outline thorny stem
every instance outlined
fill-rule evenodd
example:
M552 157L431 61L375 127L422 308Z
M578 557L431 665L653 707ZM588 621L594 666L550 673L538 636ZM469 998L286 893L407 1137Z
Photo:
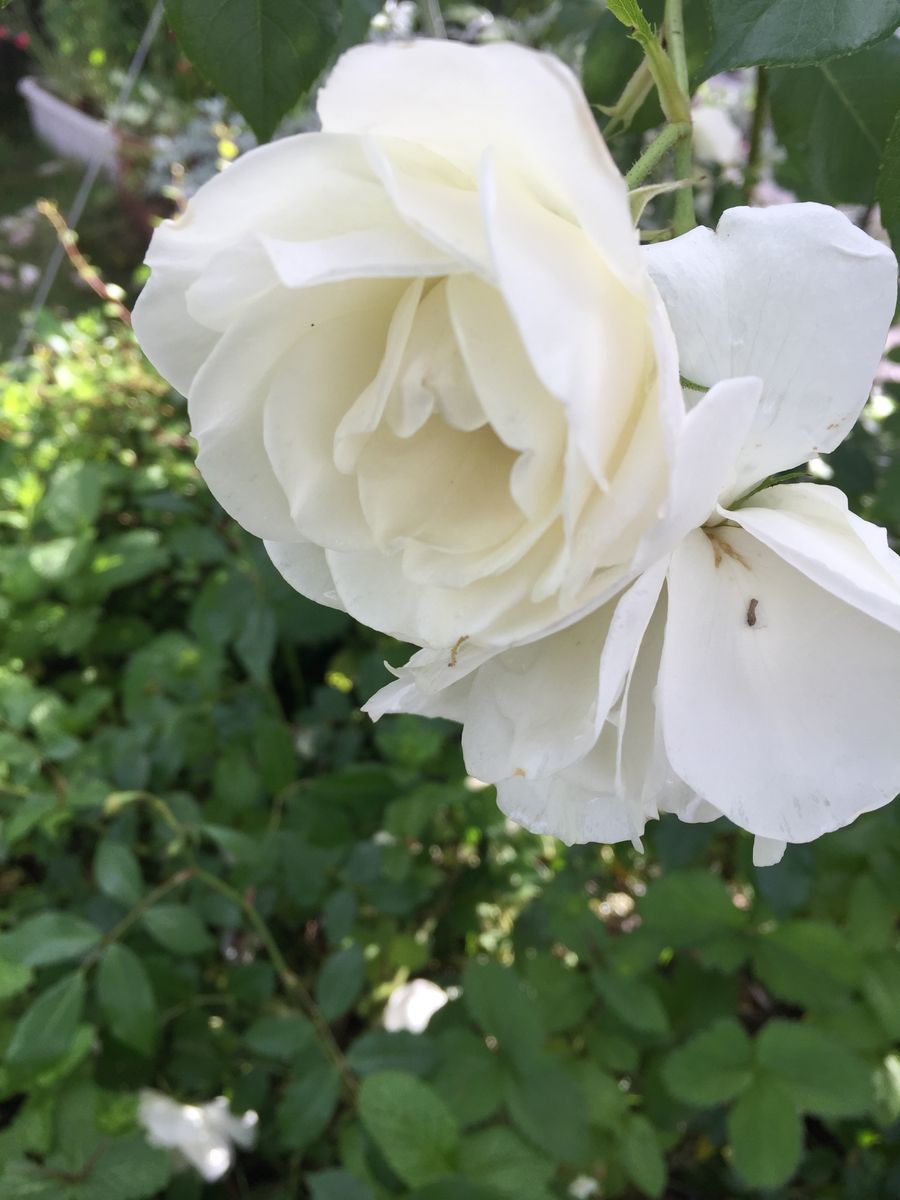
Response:
M685 44L683 9L683 0L666 0L665 11L666 40L668 52L673 64L676 80L686 99L690 97L689 80ZM687 187L676 192L673 226L676 236L692 229L696 225L692 187ZM693 167L692 140L689 125L687 134L678 140L675 147L675 168L678 178L691 178Z
M690 137L691 127L689 123L679 122L665 127L648 146L626 174L625 179L629 189L637 188L657 166L669 151L684 139Z
M745 198L749 201L761 174L762 143L768 112L768 75L765 67L759 66L756 73L756 89L753 115L750 134L750 141L747 164L744 177L744 188Z
M357 1082L335 1038L327 1021L303 982L289 966L268 926L250 901L238 891L203 869L196 867L189 872L194 878L224 896L241 909L264 945L274 968L285 990L294 995L312 1023L321 1046L337 1070L350 1098L354 1100L357 1090Z

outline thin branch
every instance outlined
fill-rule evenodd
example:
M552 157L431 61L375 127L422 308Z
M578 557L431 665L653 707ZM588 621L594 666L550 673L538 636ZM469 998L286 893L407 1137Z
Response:
M768 74L765 67L759 66L756 73L756 89L747 164L744 176L744 189L745 197L750 200L761 175L761 166L763 143L763 137L768 115Z

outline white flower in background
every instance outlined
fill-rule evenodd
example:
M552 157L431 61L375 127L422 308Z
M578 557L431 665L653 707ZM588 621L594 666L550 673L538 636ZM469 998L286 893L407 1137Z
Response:
M275 565L298 591L403 639L444 649L477 638L482 645L504 645L563 620L620 589L635 549L667 499L671 458L684 414L672 333L631 221L627 191L573 75L558 60L508 43L481 47L426 40L355 48L340 60L318 100L323 132L288 138L245 155L196 193L183 216L158 228L147 256L152 275L134 311L135 329L151 360L187 397L200 470L226 511L265 541Z
M418 1034L424 1032L432 1016L447 1003L449 996L443 989L429 980L418 978L396 987L391 993L384 1010L382 1021L384 1027L388 1032L407 1031Z
M398 38L408 38L413 36L418 17L418 8L414 0L387 0L383 8L373 18L371 24L371 30L377 37Z
M743 136L741 130L723 108L707 104L700 104L693 109L692 116L694 153L699 161L724 166L733 166L742 161L744 152L743 147Z
M588 1200L599 1193L600 1189L598 1180L589 1176L581 1175L573 1179L569 1185L567 1190L568 1194L578 1200Z
M226 1174L234 1162L234 1146L249 1150L255 1143L258 1119L256 1112L250 1111L238 1117L231 1113L228 1100L221 1096L204 1105L184 1105L157 1091L145 1088L139 1095L138 1122L145 1130L148 1143L159 1148L172 1150L182 1161L194 1167L205 1181L214 1182Z
M492 656L471 653L451 669L447 659L423 650L366 706L372 715L407 710L462 720L467 770L497 784L501 809L528 828L574 842L638 839L647 820L669 810L691 822L724 815L757 836L756 862L777 861L786 843L808 841L888 802L900 788L896 734L900 691L900 559L889 550L884 531L848 513L845 496L827 485L786 484L753 491L768 477L836 447L864 406L896 299L896 263L892 255L834 210L814 204L761 210L731 209L714 232L702 228L646 252L676 330L683 376L712 390L686 392L689 410L676 466L671 520L647 537L643 549L646 571L621 597L565 630Z

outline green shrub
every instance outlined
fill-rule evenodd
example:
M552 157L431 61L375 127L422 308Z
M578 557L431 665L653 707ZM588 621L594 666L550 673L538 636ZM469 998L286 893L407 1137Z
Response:
M194 470L182 404L148 369L128 334L93 314L47 331L46 347L3 385L0 462L0 895L0 1194L6 1200L131 1200L209 1196L328 1200L549 1200L588 1176L606 1197L776 1195L831 1200L886 1200L900 1192L900 983L896 921L900 896L900 816L889 808L758 873L749 865L749 843L715 826L660 824L644 852L593 846L569 850L506 825L489 790L466 778L452 725L397 716L373 729L357 708L387 677L383 658L401 661L405 650L295 596L255 545L217 509ZM259 1139L225 1182L208 1186L147 1145L136 1123L136 1094L146 1086L201 1104L220 1094L259 1114ZM452 994L422 1034L381 1029L382 1006L396 983L424 975Z

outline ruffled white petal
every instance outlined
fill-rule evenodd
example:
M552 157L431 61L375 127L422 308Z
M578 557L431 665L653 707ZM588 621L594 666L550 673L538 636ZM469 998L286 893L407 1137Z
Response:
M323 130L401 139L428 147L473 179L486 147L501 151L504 164L546 208L583 227L622 280L640 279L638 239L630 219L626 190L575 77L558 59L508 44L473 47L451 42L420 40L411 43L353 48L340 59L317 101Z
M667 553L689 532L701 526L716 509L718 500L733 479L740 450L756 415L762 391L762 381L753 377L726 380L713 386L687 415L675 453L670 493L667 499L663 518L656 523L644 538L638 550L636 565L640 567L654 562Z
M900 632L900 558L889 548L885 530L861 519L849 511L847 497L837 489L830 486L798 483L767 488L754 495L745 507L722 512L818 585L845 602Z
M896 752L900 640L894 632L820 587L742 529L721 527L691 534L675 553L669 570L668 615L659 689L666 752L674 770L698 795L748 831L776 841L803 842L850 823L858 814L885 805L900 789L900 760Z
M732 208L722 216L716 232L703 228L645 250L646 260L665 301L678 341L682 375L706 388L724 378L750 374L764 379L764 397L745 445L730 496L738 496L773 473L796 466L820 452L831 450L844 439L865 404L896 302L897 262L887 248L866 235L835 209L814 203L762 209Z
M645 296L628 289L610 272L609 264L593 252L581 231L541 206L512 175L492 159L486 161L482 173L485 219L497 281L534 367L544 387L566 408L570 431L597 483L605 489L621 455L635 410L654 381L649 375L655 364Z
M340 610L344 607L335 589L334 582L327 564L324 550L320 546L304 541L285 542L265 541L264 545L273 564L286 581L298 592L317 603Z

